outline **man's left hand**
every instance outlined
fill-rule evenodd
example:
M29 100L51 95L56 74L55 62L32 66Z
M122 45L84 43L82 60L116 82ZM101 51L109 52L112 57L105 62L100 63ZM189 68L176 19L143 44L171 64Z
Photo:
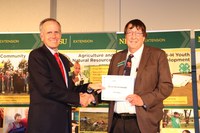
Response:
M130 94L132 95L128 95L126 98L126 99L131 105L136 106L143 106L144 104L144 103L140 96L136 94Z

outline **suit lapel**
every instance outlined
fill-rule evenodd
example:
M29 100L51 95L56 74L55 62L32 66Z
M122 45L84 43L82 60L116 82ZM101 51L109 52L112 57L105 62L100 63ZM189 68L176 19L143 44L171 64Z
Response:
M150 55L149 48L150 47L145 46L144 47L141 59L140 63L138 68L137 77L140 77L141 74L144 69L146 64L148 60Z
M54 56L44 44L42 47L45 53L45 54L50 61L53 62L54 67L56 67L56 70L61 73L60 70L59 66Z
M119 68L119 75L123 75L124 73L124 68L126 63L126 59L128 50L125 50L122 54L119 59L120 59L120 62L117 64L120 65ZM121 66L120 64L121 62Z
M42 48L45 53L46 57L47 55L48 60L51 60L49 61L53 63L53 67L56 68L54 70L58 73L59 73L61 80L62 78L64 82L64 80L58 64L54 56L44 44L42 47ZM69 70L66 70L66 74L67 72Z

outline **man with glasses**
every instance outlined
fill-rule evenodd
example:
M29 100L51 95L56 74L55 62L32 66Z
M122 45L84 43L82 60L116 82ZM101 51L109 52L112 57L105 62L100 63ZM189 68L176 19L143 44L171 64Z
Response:
M126 64L130 64L129 65L131 71L127 75L133 76L135 81L133 81L134 85L134 93L127 96L125 102L121 102L113 101L109 103L109 111L108 132L111 133L155 133L159 132L159 125L161 120L163 116L163 100L168 97L171 93L173 88L169 66L166 54L163 50L145 45L144 42L147 36L146 27L142 21L137 19L135 19L128 22L125 27L124 31L126 42L128 48L113 55L109 67L108 75L123 75L127 76L126 71L128 70ZM120 63L125 61L124 65L119 65ZM131 53L131 57L129 60L128 58Z

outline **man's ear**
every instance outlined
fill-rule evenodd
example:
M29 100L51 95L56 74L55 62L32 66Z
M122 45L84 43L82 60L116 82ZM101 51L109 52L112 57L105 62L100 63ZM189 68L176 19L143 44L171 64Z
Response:
M41 32L40 35L41 41L43 41L43 34Z

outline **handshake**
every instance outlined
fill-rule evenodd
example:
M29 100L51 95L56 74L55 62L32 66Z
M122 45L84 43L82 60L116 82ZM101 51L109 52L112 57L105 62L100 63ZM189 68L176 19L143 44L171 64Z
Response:
M80 95L80 103L82 107L86 107L87 106L91 103L95 104L96 103L95 99L93 95L93 91L94 92L98 94L101 93L101 92L103 88L101 84L102 83L98 83L94 84L89 84L88 86L87 93L82 93L78 94Z

